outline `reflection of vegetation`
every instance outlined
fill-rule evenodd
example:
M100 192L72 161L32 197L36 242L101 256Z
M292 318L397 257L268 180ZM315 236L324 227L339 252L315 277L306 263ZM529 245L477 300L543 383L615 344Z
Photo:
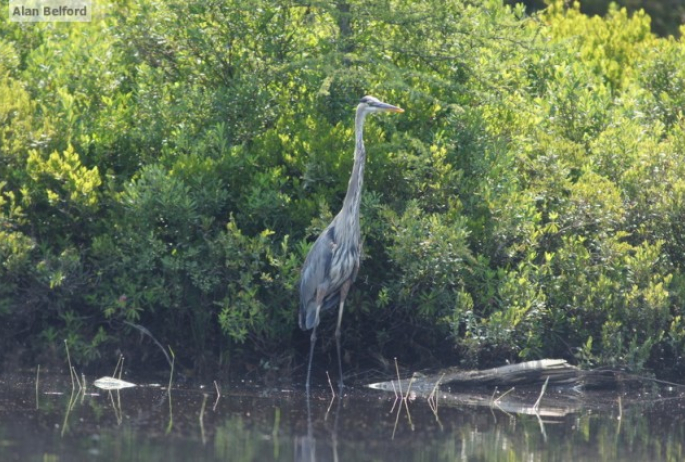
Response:
M466 452L474 457L481 456L483 460L529 460L534 455L545 460L592 460L602 461L625 460L654 460L656 454L656 460L676 461L683 455L682 428L674 434L664 435L664 439L648 437L647 427L654 416L641 416L636 408L635 413L627 414L621 422L606 415L602 416L587 414L575 419L546 426L548 440L544 441L539 425L534 417L517 418L515 423L505 418L496 427L499 431L484 432L476 434L463 435L460 442Z
M245 421L240 417L235 417L226 420L223 424L217 427L214 440L214 448L216 455L227 460L237 457L241 461L264 460L269 460L271 455L268 450L263 452L259 450L255 443L259 435L255 435L253 431L245 427ZM265 458L260 458L258 452L266 456Z
M685 418L679 413L683 401L664 398L677 393L666 390L640 390L639 401L624 394L622 411L616 394L569 395L558 390L546 393L541 408L565 395L575 407L569 414L542 414L543 425L535 415L524 415L503 404L503 409L477 408L441 395L439 422L425 396L400 403L402 415L397 423L391 399L352 393L342 400L335 397L332 407L326 399L314 399L308 420L304 402L287 393L255 398L252 390L243 389L223 400L216 412L207 407L208 396L197 390L175 389L174 426L171 433L164 433L167 420L166 399L163 389L143 387L121 391L121 424L112 411L109 395L88 395L74 403L71 395L42 395L41 411L27 410L33 391L18 384L11 394L3 380L3 407L0 422L0 460L42 460L45 453L59 460L81 460L94 457L104 460L193 460L204 461L293 460L293 455L310 456L310 460L358 460L363 453L362 460L443 461L462 460L572 460L576 461L627 460L682 461L685 437ZM43 390L70 389L66 375L56 388L52 377L45 377ZM518 397L531 409L538 395L536 390L530 394L519 393ZM70 415L65 426L65 404ZM411 422L407 416L405 404L411 412Z
M393 444L400 446L405 455L410 451L413 456L406 460L432 460L441 461L456 460L466 457L470 460L496 461L507 460L515 461L536 460L610 461L619 460L653 460L676 461L683 456L685 431L680 418L676 426L669 425L663 409L667 404L663 402L645 406L637 405L628 410L619 418L618 404L614 411L609 410L572 415L562 419L546 420L534 415L516 415L498 411L475 414L470 409L461 407L448 416L453 425L445 425L442 436L428 444L424 439L418 447L403 447L402 437L393 440ZM405 433L406 438L420 436L422 431L431 432L425 428L418 427ZM415 415L421 412L418 408L426 405L421 401L416 401L411 411ZM658 436L654 429L667 427L672 430ZM461 415L458 423L454 423L455 414Z
M685 197L684 43L654 37L647 16L612 7L604 18L590 18L558 1L536 18L525 17L522 7L506 8L497 1L318 2L312 5L280 1L185 1L129 0L111 3L101 19L82 24L0 24L0 344L4 352L21 344L33 356L57 354L51 345L66 337L75 360L85 366L116 345L133 361L145 361L155 348L139 348L136 326L143 326L164 344L174 344L179 364L255 366L270 374L291 364L298 271L310 240L328 220L349 176L352 108L361 94L374 93L406 108L406 118L372 120L367 136L374 139L363 206L366 261L351 299L344 338L351 362L371 350L383 362L392 355L423 363L464 361L470 363L554 357L635 369L659 368L675 374L685 372L685 233L682 204Z

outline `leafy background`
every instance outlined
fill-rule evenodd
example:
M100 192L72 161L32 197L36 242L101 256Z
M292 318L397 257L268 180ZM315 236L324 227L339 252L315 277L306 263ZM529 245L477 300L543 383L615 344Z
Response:
M365 252L359 276L346 306L343 328L345 368L350 371L387 371L395 357L417 369L458 364L472 367L546 357L563 357L585 366L610 366L680 378L685 372L685 208L685 46L675 25L654 35L647 14L610 5L603 16L587 16L578 5L556 2L535 13L494 0L353 1L221 0L184 1L128 0L99 4L92 23L0 23L0 346L9 365L63 360L63 339L80 365L111 367L122 352L132 367L163 367L165 359L146 331L174 351L187 373L301 374L309 338L296 327L298 272L309 245L339 208L352 164L354 106L362 94L373 94L406 110L402 115L371 118L365 131L369 156L362 213ZM324 316L318 362L333 361L332 318Z

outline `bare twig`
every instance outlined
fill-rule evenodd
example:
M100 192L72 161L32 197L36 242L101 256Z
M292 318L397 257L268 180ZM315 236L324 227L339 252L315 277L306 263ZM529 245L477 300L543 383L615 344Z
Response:
M405 406L405 408L407 412L408 421L413 432L414 428L414 424L413 423L408 405L408 398L410 394L410 392L411 386L414 380L414 379L413 375L412 377L409 381L409 382L406 394L402 400Z
M402 406L403 403L407 412L407 417L411 428L413 431L414 427L411 417L410 411L408 405L408 398L410 394L411 386L414 380L414 377L410 378L407 388L406 394L403 393L398 364L397 359L398 358L394 358L398 380L399 396L401 400L398 410L397 416L395 424L395 428L393 431L393 439L394 436Z
M119 369L123 361L123 355L120 355L115 366L115 368L112 374L113 379L114 378L117 378L117 375L119 371Z
M495 399L494 403L496 404L503 398L510 393L515 390L515 387L512 387L507 391L497 398Z
M438 391L439 385L443 378L444 378L445 374L443 373L439 380L435 384L428 398L428 403L431 408L437 419L438 403L438 398L439 394Z
M332 392L333 397L335 398L336 394L335 393L334 387L332 385L331 379L329 374L327 370L326 373L328 381L329 386Z
M169 421L166 431L167 435L171 430L173 426L173 412L172 403L171 392L173 377L175 357L173 350L169 347L171 358L171 367L169 381L167 389L168 400L169 406Z
M393 401L393 405L390 411L388 412L392 414L397 403L401 398L397 391L397 390L394 385L394 381L391 381L392 385L393 385L393 389L395 393L395 400Z
M36 376L35 387L36 405L36 409L39 409L39 381L40 369L40 365L37 366Z
M402 396L403 394L402 389L400 376L398 364L396 356L394 359L398 381L399 395Z
M619 413L618 420L621 420L622 418L623 411L622 406L622 401L621 396L618 396Z
M199 420L201 432L201 438L203 445L206 444L206 440L204 426L203 417L204 419L204 413L208 396L207 394L203 394L203 399L200 413Z
M140 325L132 323L128 321L123 321L123 323L128 325L138 330L143 334L149 336L153 341L161 350L165 356L169 364L172 365L172 359L165 349L161 344L152 334L148 329Z
M215 390L216 388L217 397L214 404L213 409L214 412L221 397L221 395L219 387L216 380L214 382Z
M69 369L70 373L70 377L72 382L72 390L75 389L75 384L74 373L75 375L74 369L71 362L69 349L68 346L68 342L65 338L64 342L67 356Z
M491 401L495 402L495 395L496 395L498 391L498 387L496 385L493 391L493 393L491 397Z
M535 404L534 404L533 408L536 413L537 414L539 407L539 405L545 393L549 380L549 376L548 376L545 381L542 387L541 392Z

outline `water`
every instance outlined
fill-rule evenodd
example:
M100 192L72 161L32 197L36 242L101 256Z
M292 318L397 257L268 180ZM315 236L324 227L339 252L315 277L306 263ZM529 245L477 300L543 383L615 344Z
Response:
M540 391L499 393L500 400L494 404L492 390L483 395L441 393L436 397L412 396L404 401L393 394L357 388L348 391L343 399L333 398L331 390L318 388L308 402L302 389L272 389L248 383L222 386L220 398L211 382L203 387L172 388L170 400L164 386L151 384L109 393L89 386L84 393L72 392L69 377L42 377L37 395L33 377L0 377L0 461L10 461L394 461L685 461L685 398L681 391L666 388L605 393L581 393L548 389L536 412L533 407Z

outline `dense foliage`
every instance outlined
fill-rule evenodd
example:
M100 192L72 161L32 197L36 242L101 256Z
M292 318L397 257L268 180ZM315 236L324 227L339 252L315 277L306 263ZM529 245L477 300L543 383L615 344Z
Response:
M625 7L629 14L643 9L651 17L651 29L657 35L665 37L669 36L680 37L680 27L685 21L685 3L680 0L577 0L580 5L580 11L591 16L597 15L602 16L606 15L610 7ZM534 13L546 8L550 4L550 0L505 0L505 4L514 5L520 2L524 4L528 13Z
M352 161L354 106L361 95L372 94L406 109L403 115L370 118L365 131L369 156L362 211L364 250L361 272L346 305L343 337L347 366L384 367L394 356L419 367L454 364L479 365L545 357L564 357L586 365L606 365L678 375L685 373L685 63L685 46L681 40L654 37L647 15L611 8L606 17L589 17L559 2L530 18L496 0L469 2L464 0L291 2L286 0L126 0L102 8L91 23L0 24L0 346L14 357L36 360L61 353L66 338L77 361L112 365L119 351L135 362L164 360L148 332L188 366L283 370L302 363L309 336L296 329L297 280L308 246L341 205ZM332 318L324 316L322 338L328 336Z

